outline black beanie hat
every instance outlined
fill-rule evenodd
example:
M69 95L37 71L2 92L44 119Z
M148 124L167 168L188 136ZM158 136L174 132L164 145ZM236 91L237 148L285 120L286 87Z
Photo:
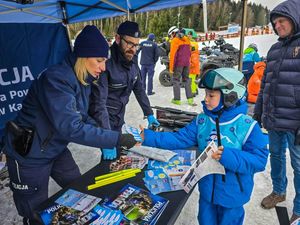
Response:
M109 54L109 46L106 40L96 26L92 25L88 25L84 27L84 28L77 37L75 41L74 48L74 54L78 57L103 57L108 58Z
M117 34L121 35L125 35L130 36L135 38L139 38L140 37L140 33L138 24L135 22L130 21L126 21L122 23L118 26Z

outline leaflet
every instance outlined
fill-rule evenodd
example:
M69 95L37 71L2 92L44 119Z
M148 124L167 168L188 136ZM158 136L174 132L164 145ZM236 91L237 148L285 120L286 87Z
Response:
M195 161L196 157L196 151L194 150L171 150L177 154L171 158L168 162L163 162L155 160L149 160L147 169L151 169L164 168L166 169L178 166L179 165L186 165L191 166L194 161Z
M125 134L123 133L131 134L133 135L135 140L138 142L143 142L143 140L141 136L140 137L141 130L138 128L133 127L127 124L124 124L122 127L122 133Z
M160 161L167 162L178 153L168 150L165 150L157 148L145 146L135 146L132 148L128 150L147 157L153 159Z
M150 170L145 171L145 178L143 179L145 183L145 185L151 193L155 194L172 191L182 190L182 188L179 182L181 178L187 171L190 167L191 166L183 165L177 165L177 166L166 168L161 168Z
M187 193L191 192L190 191L201 178L210 174L225 174L225 168L221 165L219 161L216 160L211 157L212 153L217 151L219 149L218 148L214 141L211 141L208 145L192 165L188 171L186 173L181 179L179 182L180 184Z

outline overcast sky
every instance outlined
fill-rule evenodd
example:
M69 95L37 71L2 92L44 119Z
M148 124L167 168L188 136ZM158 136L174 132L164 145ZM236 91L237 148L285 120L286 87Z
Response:
M267 6L269 10L270 9L271 10L280 3L286 0L248 0L248 2L253 2L258 4L262 4L263 6Z

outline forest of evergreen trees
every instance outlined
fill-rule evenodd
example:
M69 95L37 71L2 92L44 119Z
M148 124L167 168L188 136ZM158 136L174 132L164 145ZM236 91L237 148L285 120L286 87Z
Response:
M141 32L144 37L153 32L157 37L165 36L169 28L174 25L181 27L193 28L198 32L203 32L203 15L202 4L194 5L174 8L157 11L134 14L130 14L130 20L135 21L139 23ZM213 3L207 4L208 13L208 30L217 30L221 26L227 25L229 23L234 23L241 24L242 14L242 8L243 6L241 1L223 0L218 0ZM247 10L247 27L252 27L256 25L262 26L269 24L269 10L261 5L262 4L249 3ZM119 24L127 19L126 15L121 17L117 17L88 22L88 23L96 25L107 36L113 36ZM73 37L87 22L75 24L70 25L71 36Z

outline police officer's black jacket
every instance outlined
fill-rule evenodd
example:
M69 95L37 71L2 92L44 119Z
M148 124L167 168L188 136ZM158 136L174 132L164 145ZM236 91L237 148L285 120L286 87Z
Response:
M140 43L140 47L137 54L141 51L141 57L140 64L143 65L151 65L156 64L157 61L159 57L159 49L156 43L150 40L147 40Z
M115 42L111 47L111 58L106 63L106 71L100 76L97 87L94 85L92 89L92 93L90 101L90 107L89 114L98 122L101 127L114 130L120 130L124 122L125 109L132 91L133 91L142 109L145 116L154 114L151 108L149 100L142 85L139 66L138 68L137 57L136 55L132 61L128 62L119 50L119 46Z
M18 160L18 162L32 164L45 164L58 157L66 148L69 142L73 142L99 148L111 148L117 145L119 137L119 133L97 127L97 123L88 115L89 96L91 91L92 82L96 79L89 75L85 80L88 85L84 85L79 82L73 70L76 58L72 55L60 64L52 66L46 70L33 82L28 94L23 102L23 107L16 117L15 121L19 126L34 129L34 134L32 146L27 156L23 157L16 152L12 145L12 141L13 137L12 133L7 131L5 138L5 145L4 152L12 159Z

